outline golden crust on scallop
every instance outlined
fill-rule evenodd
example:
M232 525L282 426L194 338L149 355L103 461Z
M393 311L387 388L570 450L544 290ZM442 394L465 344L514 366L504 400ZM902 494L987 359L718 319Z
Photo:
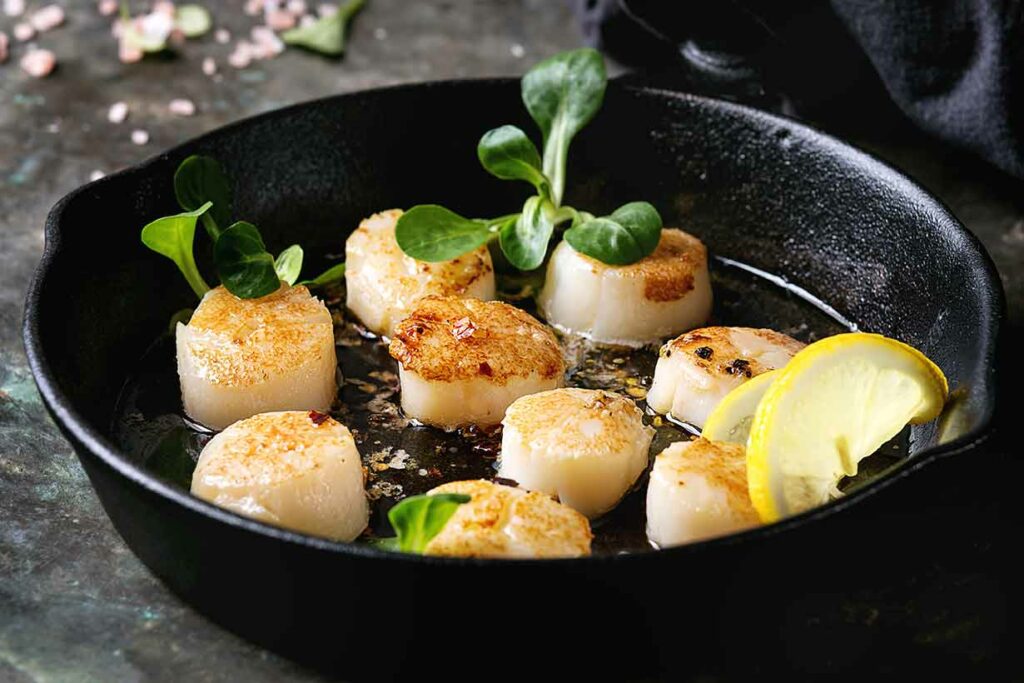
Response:
M459 507L440 533L429 542L425 554L471 557L572 557L589 555L592 536L588 520L578 512L542 494L480 480L449 482L432 490L430 494L459 493L471 496L471 500Z
M400 362L405 370L414 372L426 380L451 381L481 378L495 384L504 384L512 378L525 378L537 375L548 379L561 376L565 368L561 350L551 330L524 311L505 303L472 299L430 297L421 301L408 317L398 325L390 346L390 355Z
M514 429L524 443L543 443L547 453L568 458L592 452L625 452L635 447L639 432L643 431L642 412L632 401L618 394L605 391L574 388L562 388L524 396L513 403L506 412L503 422L506 429Z
M217 458L203 462L201 477L206 484L224 487L238 487L270 484L303 476L321 468L323 453L328 450L355 448L353 436L345 426L324 414L313 411L290 411L259 414L235 423L219 434Z
M712 375L726 375L749 378L777 368L776 364L768 366L758 358L760 347L771 345L774 354L780 350L791 358L806 345L789 336L770 329L738 327L704 327L684 334L672 340L662 347L660 354L667 358L677 353L690 354L689 360L697 367Z
M595 273L610 270L618 277L634 279L640 278L644 279L644 295L646 299L656 302L665 302L678 300L694 288L694 271L706 265L707 257L706 247L699 239L681 230L672 228L663 228L658 245L654 252L637 262L626 266L611 266L583 254L579 255L590 262Z
M356 289L363 285L374 291L374 297L395 307L399 311L408 310L420 299L427 296L462 296L474 290L479 291L480 280L489 276L494 271L488 248L483 246L451 260L431 263L416 260L402 252L395 238L396 224L403 211L398 208L374 214L363 220L346 241L346 260L349 265L345 275L350 288Z
M304 287L283 285L277 292L258 299L240 299L220 285L206 294L186 327L189 333L186 343L195 372L207 382L225 386L247 386L261 383L272 377L320 360L325 348L334 349L334 335L332 318L325 306Z
M653 476L663 477L678 486L685 486L687 474L702 476L711 486L724 492L727 498L729 509L754 522L759 522L759 517L750 500L747 479L745 448L739 444L720 442L713 442L700 438L693 441L674 442L657 456Z

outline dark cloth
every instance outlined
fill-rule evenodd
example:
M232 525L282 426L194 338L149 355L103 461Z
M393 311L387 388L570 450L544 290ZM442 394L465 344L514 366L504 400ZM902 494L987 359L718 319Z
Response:
M741 72L788 101L798 114L816 118L840 118L866 125L898 109L914 125L945 142L970 150L1010 174L1024 179L1024 0L832 0L830 4L813 0L679 0L572 0L589 41L606 50L617 60L649 70L708 70L705 55L713 55L713 76L726 80Z

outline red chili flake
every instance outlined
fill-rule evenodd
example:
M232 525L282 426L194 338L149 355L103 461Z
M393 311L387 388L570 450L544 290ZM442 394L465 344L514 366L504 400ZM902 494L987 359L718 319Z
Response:
M309 418L314 425L318 426L322 424L329 419L329 415L315 410L311 410L308 414Z
M490 365L486 361L479 364L479 370L481 374L489 377L493 375L493 371Z
M457 340L463 340L473 335L478 327L471 321L469 317L464 317L454 322L452 332Z

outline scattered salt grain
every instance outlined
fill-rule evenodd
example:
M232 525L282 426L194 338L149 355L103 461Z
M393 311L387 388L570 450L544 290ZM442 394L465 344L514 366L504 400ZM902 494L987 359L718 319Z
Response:
M262 12L264 7L262 0L247 0L244 6L244 11L247 15L256 16Z
M216 61L211 57L205 57L202 63L202 70L205 75L209 76L213 76L217 72L217 68Z
M318 12L319 16L323 18L335 15L337 13L338 9L337 5L329 4L321 4L318 8Z
M102 178L106 175L102 170L94 170L90 173L89 180L92 181L96 181Z
M61 25L65 19L65 14L63 9L57 5L48 5L38 10L31 16L30 21L33 28L38 32L46 32Z
M146 130L140 129L136 129L131 132L131 140L133 144L141 146L147 144L150 138L149 134Z
M192 100L181 98L170 100L168 107L169 112L174 115L187 117L195 115L196 107Z
M251 35L253 42L253 57L257 59L268 59L277 55L284 51L285 45L270 28L265 26L255 26L251 31Z
M167 0L161 0L153 4L152 12L163 14L169 17L174 18L176 14L175 4Z
M225 44L229 43L231 39L231 35L229 31L225 29L221 28L216 30L214 34L214 38L217 43L221 44Z
M3 7L5 14L10 17L14 17L22 15L25 10L25 0L4 0Z
M119 6L117 0L100 0L98 4L98 10L102 16L111 16L117 12Z
M386 28L379 27L374 30L373 34L375 39L379 41L387 40L388 34Z
M8 57L9 43L9 39L5 32L0 31L0 64L6 61Z
M515 43L510 46L510 52L512 56L518 59L523 58L525 54L525 49L523 45Z
M129 112L129 107L127 103L122 101L113 103L108 111L107 117L110 122L115 124L119 124L125 121Z
M266 13L265 18L266 25L275 31L284 31L295 27L296 23L296 16L287 10L272 9Z
M253 45L246 41L239 41L236 45L234 51L228 56L228 63L233 67L237 69L242 69L247 67L252 62L253 56Z
M313 15L307 14L300 18L298 23L299 27L306 28L318 22L318 18Z
M286 4L286 10L297 16L304 15L307 11L307 4L305 0L289 0Z
M55 68L57 61L53 52L44 49L32 48L21 59L20 63L21 69L31 76L37 78L42 78L48 76Z
M20 42L26 42L32 39L35 35L35 29L28 23L19 23L14 26L12 31L14 38Z

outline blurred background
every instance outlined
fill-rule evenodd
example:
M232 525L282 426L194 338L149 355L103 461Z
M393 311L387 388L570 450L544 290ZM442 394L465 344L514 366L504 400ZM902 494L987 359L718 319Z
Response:
M318 680L316 675L219 630L176 600L134 558L111 528L73 454L45 414L25 363L19 326L25 290L43 248L42 227L48 210L61 196L86 182L130 166L191 137L241 118L297 102L367 88L436 79L520 75L540 58L587 43L605 49L611 74L636 82L717 95L800 118L878 154L935 193L983 241L999 268L1008 299L1008 349L1019 348L1024 309L1024 195L1021 191L1021 147L1014 130L1024 116L1007 84L1022 64L1010 40L1021 26L1020 8L1010 3L936 3L946 9L928 12L924 3L779 2L753 12L743 3L667 3L608 0L376 0L321 3L310 0L204 0L199 4L76 0L0 0L0 681L87 680ZM958 465L958 490L936 493L934 510L921 510L922 525L944 510L933 556L893 576L891 590L862 591L837 602L808 597L808 610L834 608L850 632L893 633L965 665L998 666L1013 628L1009 613L1011 556L1021 527L1013 497L1022 470L1006 429L1002 452L981 468ZM335 37L325 43L307 32L341 10ZM1004 388L1015 385L1019 363L1004 362ZM103 233L103 215L82 229Z

